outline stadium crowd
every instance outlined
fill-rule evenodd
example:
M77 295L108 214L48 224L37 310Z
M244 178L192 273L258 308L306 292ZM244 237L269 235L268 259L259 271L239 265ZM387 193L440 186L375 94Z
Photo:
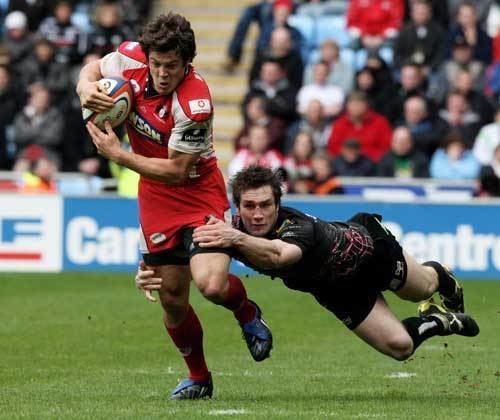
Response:
M235 154L228 167L228 176L254 163L284 170L289 192L320 194L343 193L339 176L462 179L480 180L477 195L500 196L500 0L494 0L334 0L320 1L262 0L244 8L228 46L228 56L222 67L230 74L240 63L246 36L252 23L259 26L247 92L241 105L244 124L234 138ZM110 0L93 1L49 0L25 1L0 1L1 34L0 53L0 170L27 171L29 176L44 180L43 189L52 190L54 171L78 172L103 178L111 177L109 164L97 155L83 124L75 83L82 64L112 51L124 40L136 39L139 28L150 12L152 1ZM37 161L43 157L43 178L38 175Z
M499 195L500 114L499 107L500 81L500 1L387 0L313 1L296 3L289 0L264 0L247 7L241 16L229 44L225 70L231 72L240 64L245 37L250 25L256 23L259 29L247 93L242 104L244 126L234 139L235 155L229 166L229 176L254 163L284 170L289 192L321 194L343 193L338 177L370 176L482 180L478 187L478 195Z

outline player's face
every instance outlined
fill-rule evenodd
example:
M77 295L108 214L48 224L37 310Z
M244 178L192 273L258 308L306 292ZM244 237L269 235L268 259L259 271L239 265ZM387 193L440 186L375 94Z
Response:
M258 188L245 191L241 195L239 210L239 214L242 222L249 234L253 236L262 237L268 233L274 225L278 216L278 207L275 203L274 197L270 186L265 186Z
M153 81L153 85L158 94L163 95L167 95L172 93L183 79L185 75L186 66L182 59L178 56L176 52L172 51L165 52L151 51L149 54L148 62L150 71Z

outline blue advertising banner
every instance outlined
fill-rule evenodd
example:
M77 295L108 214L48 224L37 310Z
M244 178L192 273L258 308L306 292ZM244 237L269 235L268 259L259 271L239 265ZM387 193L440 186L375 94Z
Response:
M438 260L453 268L459 277L500 279L500 204L482 204L400 203L313 199L287 199L282 203L327 220L346 220L356 213L362 211L382 214L385 225L392 231L407 252L421 261ZM119 198L64 198L63 244L63 270L84 271L135 271L139 257L138 247L139 239L136 201ZM232 262L232 271L237 273L248 272L240 263Z

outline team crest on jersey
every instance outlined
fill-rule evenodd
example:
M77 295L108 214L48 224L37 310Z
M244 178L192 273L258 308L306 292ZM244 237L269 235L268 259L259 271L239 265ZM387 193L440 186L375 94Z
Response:
M191 100L189 101L189 105L190 111L192 115L203 113L210 113L211 111L210 101L207 99L194 99L196 100Z
M164 119L167 115L168 111L166 106L165 105L161 105L157 108L156 113L160 119Z

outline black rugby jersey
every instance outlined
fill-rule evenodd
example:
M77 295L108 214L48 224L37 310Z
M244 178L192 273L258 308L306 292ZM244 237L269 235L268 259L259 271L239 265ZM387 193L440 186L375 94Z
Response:
M250 262L240 253L236 251L234 257L258 272L269 276L281 278L286 286L292 289L308 292L316 289L322 281L335 282L346 279L357 274L362 264L373 255L373 241L365 227L356 223L327 222L288 207L280 207L276 224L266 236L266 239L278 239L299 246L303 254L301 259L293 265L276 269L261 269ZM243 224L236 218L234 227L246 233Z

